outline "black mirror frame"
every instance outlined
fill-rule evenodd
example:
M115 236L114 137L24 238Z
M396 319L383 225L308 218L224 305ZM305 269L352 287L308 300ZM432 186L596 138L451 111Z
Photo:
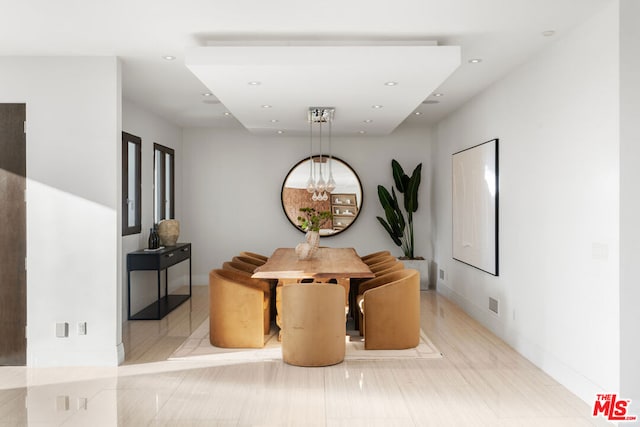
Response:
M364 203L364 192L361 180L353 168L346 162L338 157L332 156L331 159L340 162L348 168L353 174L357 181L360 191L361 198L358 212L350 223L342 229L334 233L320 236L323 238L335 236L341 234L353 225L361 214ZM288 172L283 181L281 189L281 205L285 216L294 227L300 232L305 233L305 231L288 216L284 201L284 191L286 182L293 171L304 162L309 161L310 157L305 157L294 165ZM312 158L319 158L320 154L312 155ZM323 155L322 158L329 158Z

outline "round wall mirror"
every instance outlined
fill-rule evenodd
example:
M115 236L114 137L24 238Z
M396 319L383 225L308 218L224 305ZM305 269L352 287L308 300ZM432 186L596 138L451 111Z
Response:
M339 234L351 226L360 213L362 202L362 186L359 178L353 169L345 162L335 157L331 159L317 155L312 157L313 161L309 158L305 158L296 164L288 173L283 183L281 194L281 199L284 212L291 223L299 230L304 232L300 227L297 219L300 214L300 209L307 207L315 208L317 212L330 211L333 217L321 225L320 236L330 236ZM331 171L337 187L331 193L327 193L327 200L312 201L312 194L307 191L306 187L312 169L317 179L321 167L325 182L328 178Z

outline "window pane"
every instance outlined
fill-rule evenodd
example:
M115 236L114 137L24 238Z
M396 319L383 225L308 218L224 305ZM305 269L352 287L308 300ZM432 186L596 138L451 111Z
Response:
M137 144L128 141L128 183L127 206L128 227L132 227L136 226L136 201L138 197L137 192L136 178L137 174L136 171L138 159L137 156Z
M173 196L172 191L171 181L172 171L172 156L169 154L165 154L165 210L164 210L166 218L170 218L174 215L171 211L171 207L172 205L171 200Z
M164 219L162 214L163 200L162 189L164 182L162 175L162 163L163 153L159 150L155 150L154 181L154 223L158 223L162 219Z
M122 197L121 201L122 217L122 235L124 236L141 233L141 138L122 131L122 143L121 147L122 163Z

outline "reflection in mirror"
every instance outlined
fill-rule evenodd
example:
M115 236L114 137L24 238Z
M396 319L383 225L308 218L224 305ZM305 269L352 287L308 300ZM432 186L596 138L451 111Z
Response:
M306 188L310 173L311 162L309 158L304 159L295 165L288 174L283 184L281 198L283 208L288 219L297 229L301 230L297 219L300 214L299 208L311 207L319 211L331 211L334 218L321 225L320 234L324 236L331 236L342 232L352 224L360 213L362 202L362 188L360 180L354 170L345 162L334 157L330 159L323 156L320 163L320 156L313 156L313 164L316 176L321 166L324 177L328 177L330 167L337 186L326 200L312 201L312 195Z

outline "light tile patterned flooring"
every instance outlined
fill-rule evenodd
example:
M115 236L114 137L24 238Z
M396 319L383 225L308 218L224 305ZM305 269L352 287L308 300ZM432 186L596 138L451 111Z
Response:
M208 314L207 287L194 287L194 297L163 320L130 322L125 325L123 336L127 357L125 364L117 368L58 368L52 369L0 368L0 426L350 426L526 426L589 426L610 424L591 417L591 408L533 365L443 297L432 291L421 293L422 328L444 354L444 358L426 360L352 361L324 368L302 368L271 361L250 363L166 361L167 357L201 324Z

